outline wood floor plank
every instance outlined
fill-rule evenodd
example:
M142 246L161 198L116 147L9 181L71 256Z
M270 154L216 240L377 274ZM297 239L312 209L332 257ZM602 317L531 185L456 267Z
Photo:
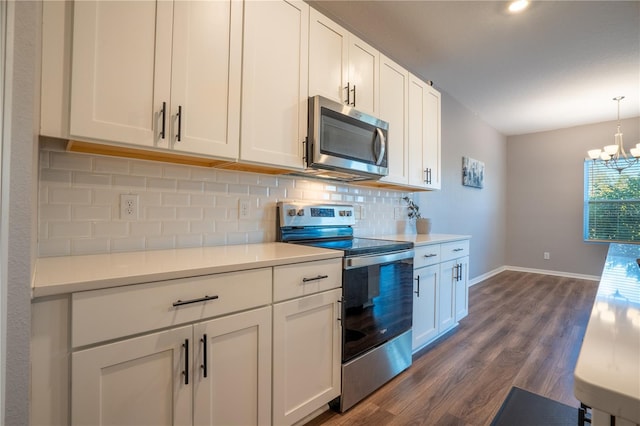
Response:
M309 422L309 426L329 425L334 426L363 424L378 425L445 425L478 426L489 425L513 385L575 407L580 405L573 395L573 372L594 299L598 282L514 271L505 271L470 288L468 317L462 320L456 331L428 349L416 354L411 367L344 414L328 411Z

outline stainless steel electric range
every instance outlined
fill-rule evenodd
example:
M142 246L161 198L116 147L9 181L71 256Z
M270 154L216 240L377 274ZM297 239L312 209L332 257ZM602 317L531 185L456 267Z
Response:
M277 206L278 241L302 244L343 251L342 312L342 394L330 404L332 408L341 412L348 409L392 378L411 365L411 343L413 275L413 243L397 241L353 237L353 227L355 223L355 210L352 205L279 202Z

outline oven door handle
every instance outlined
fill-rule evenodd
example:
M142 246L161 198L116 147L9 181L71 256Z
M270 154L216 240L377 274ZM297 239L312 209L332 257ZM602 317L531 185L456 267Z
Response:
M407 259L414 257L414 250L404 250L401 251L377 255L362 256L358 256L344 259L344 269L347 270L362 267L383 264L394 262Z

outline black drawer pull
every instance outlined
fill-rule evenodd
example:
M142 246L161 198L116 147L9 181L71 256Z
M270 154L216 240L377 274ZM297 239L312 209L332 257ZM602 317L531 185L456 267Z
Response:
M452 250L455 252L463 251L465 249L463 248L457 248Z
M314 281L315 281L328 278L328 275L318 275L318 276L311 278L304 278L302 279L303 283Z
M427 258L435 257L438 255L434 253L429 253L431 254L425 254L424 257Z
M193 299L184 301L180 300L177 300L177 301L173 303L173 307L176 307L184 305L190 304L207 301L210 300L214 300L219 298L220 297L216 295L214 296L205 296L201 298Z

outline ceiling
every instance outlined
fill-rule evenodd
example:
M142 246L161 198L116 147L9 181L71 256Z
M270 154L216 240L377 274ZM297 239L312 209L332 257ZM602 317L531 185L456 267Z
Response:
M640 1L532 1L528 9L516 16L506 12L507 3L502 1L458 1L308 0L310 4L417 75L434 82L434 87L446 92L498 131L508 136L556 129L617 119L617 105L612 99L617 96L626 96L620 105L621 118L640 117Z

